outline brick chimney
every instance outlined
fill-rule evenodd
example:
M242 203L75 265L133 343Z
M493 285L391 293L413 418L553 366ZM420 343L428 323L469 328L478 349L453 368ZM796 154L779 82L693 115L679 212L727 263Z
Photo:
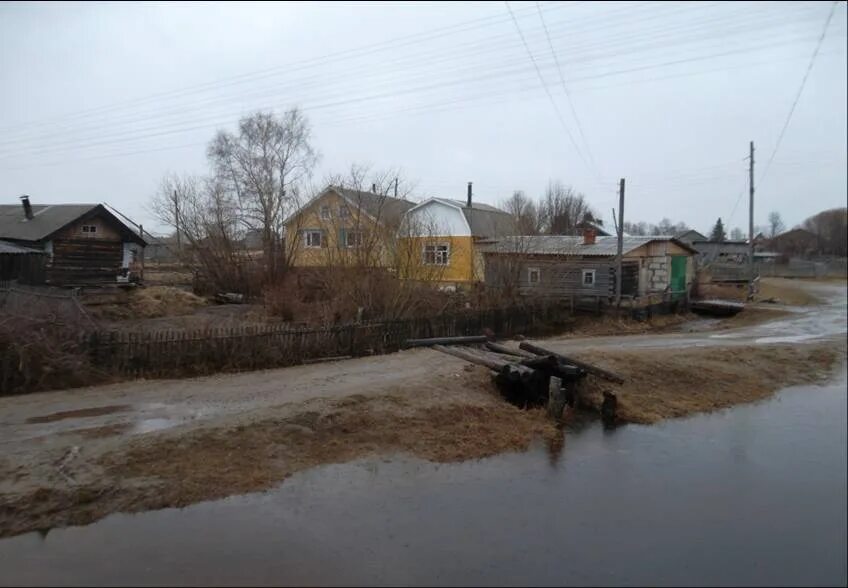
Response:
M472 207L472 182L468 182L467 187L467 207L470 208Z
M33 220L33 213L31 204L29 200L29 195L23 195L20 197L23 207L26 220Z
M595 229L586 227L583 231L583 244L587 245L596 244L596 233Z

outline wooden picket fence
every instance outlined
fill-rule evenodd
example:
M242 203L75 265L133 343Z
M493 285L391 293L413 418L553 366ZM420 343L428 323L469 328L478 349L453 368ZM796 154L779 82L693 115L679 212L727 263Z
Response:
M87 333L84 337L87 351L94 367L118 374L139 377L173 377L288 366L332 357L376 355L400 350L407 339L481 334L486 328L503 337L519 334L535 335L565 330L574 312L568 303L550 302L544 304L461 312L423 318L366 322L319 328L293 328L282 325L247 326L189 331L170 330L137 332L99 331Z

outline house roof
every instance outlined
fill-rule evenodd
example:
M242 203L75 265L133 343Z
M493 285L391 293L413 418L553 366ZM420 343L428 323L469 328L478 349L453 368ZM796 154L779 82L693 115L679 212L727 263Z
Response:
M13 243L1 240L0 241L0 254L44 254L44 251L23 246Z
M709 239L704 235L698 231L693 229L689 229L678 234L674 237L680 240L686 240L691 242L696 241L705 241Z
M416 204L404 199L378 194L371 192L329 185L284 221L285 226L289 224L303 212L308 209L316 202L332 191L348 202L353 209L362 211L376 221L388 224L398 224L404 213Z
M468 223L472 237L497 237L513 233L515 227L514 218L508 213L498 208L484 203L472 202L472 206L469 208L466 201L436 197L432 199L461 209Z
M143 245L147 244L142 238L101 204L70 204L32 205L33 219L25 219L22 204L0 205L0 238L9 240L35 242L46 240L52 235L78 220L99 215L109 218L119 227L126 237Z
M597 236L594 244L584 244L584 237L574 236L548 235L550 236L519 236L507 237L497 242L486 245L481 248L486 253L515 253L539 255L571 255L609 257L617 254L617 237L611 236ZM697 253L693 248L673 237L665 236L628 236L623 238L623 253L626 254L646 244L657 241L669 241L692 253Z
M577 224L577 228L583 229L590 228L595 230L597 236L610 236L611 234L603 225L596 222L587 220L583 220Z

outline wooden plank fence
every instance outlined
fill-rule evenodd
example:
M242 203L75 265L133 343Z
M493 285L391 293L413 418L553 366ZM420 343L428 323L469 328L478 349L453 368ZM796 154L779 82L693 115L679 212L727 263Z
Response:
M366 322L319 328L293 328L284 325L248 326L188 331L171 330L136 332L104 331L89 332L83 336L85 347L95 367L119 374L140 377L184 376L288 366L329 357L375 355L399 350L406 339L475 335L489 328L499 336L540 334L546 331L563 331L573 314L569 303L550 302L545 304L462 312L415 319Z

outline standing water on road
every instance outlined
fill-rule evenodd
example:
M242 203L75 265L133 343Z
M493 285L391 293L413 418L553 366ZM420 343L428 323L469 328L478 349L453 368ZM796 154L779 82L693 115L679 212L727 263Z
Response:
M789 388L768 402L651 426L629 426L608 432L595 424L567 435L563 451L555 456L543 449L446 466L404 458L364 460L319 468L294 476L274 491L136 515L113 515L94 525L31 534L0 541L0 584L102 585L123 584L440 584L518 584L797 585L846 585L846 383L844 374L834 386Z

